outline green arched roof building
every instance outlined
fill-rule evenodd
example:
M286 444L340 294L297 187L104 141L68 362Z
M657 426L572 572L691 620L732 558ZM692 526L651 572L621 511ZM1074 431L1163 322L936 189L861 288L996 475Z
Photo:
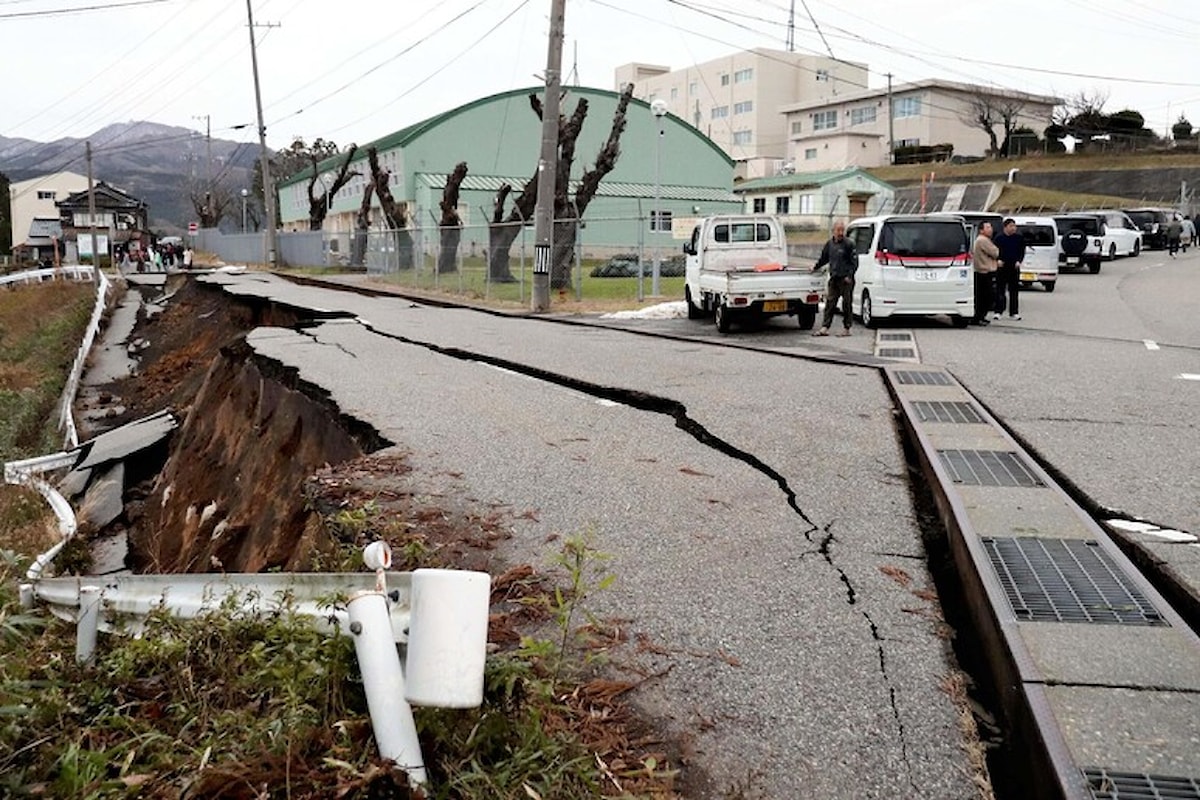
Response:
M411 227L436 228L444 181L458 162L466 160L469 172L461 188L459 208L466 228L483 227L490 218L498 186L507 181L517 194L537 167L541 138L541 121L530 106L529 95L544 91L539 86L486 97L429 118L360 147L351 168L361 173L334 196L325 231L350 232L369 176L366 148L375 145L382 166L392 173L391 191L396 200L409 203ZM670 243L670 233L650 234L646 223L658 195L661 209L680 225L685 217L739 211L744 203L732 192L734 164L729 157L707 137L675 116L664 116L660 143L658 122L645 102L633 98L628 107L616 167L602 180L596 197L584 213L588 245L628 245L661 237L660 245ZM588 101L588 113L578 140L571 178L574 182L591 166L610 132L619 94L612 91L583 87L565 87L561 113L568 119L581 98ZM284 229L307 229L308 210L307 185L312 172L304 171L276 183ZM333 157L318 164L319 176L336 171L341 160ZM382 214L372 214L372 228L382 228ZM464 237L481 238L464 231Z

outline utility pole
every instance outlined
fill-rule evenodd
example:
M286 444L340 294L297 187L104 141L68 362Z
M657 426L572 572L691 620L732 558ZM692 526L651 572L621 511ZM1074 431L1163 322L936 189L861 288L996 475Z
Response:
M203 115L194 115L192 118L196 120L204 119L206 123L206 154L207 158L205 192L204 217L204 226L208 228L211 218L211 206L213 190L212 169L211 126L211 119L209 114Z
M87 167L89 220L93 273L94 282L99 282L99 273L100 267L95 220L96 214L95 196L93 183L92 152L90 140L88 140L85 147Z
M539 164L537 203L535 213L535 251L531 310L535 312L548 311L550 303L550 274L552 258L554 211L556 195L560 101L560 74L565 23L565 0L552 0L543 110L542 140Z
M893 75L889 71L886 75L888 81L887 86L888 112L888 164L895 164L894 121L892 85L892 79Z
M787 52L795 52L795 43L794 39L795 31L795 0L791 0L787 30L786 47Z
M255 31L252 8L252 0L246 0L256 106L258 131L260 144L260 165L263 185L267 251L265 262L270 269L275 266L277 250L276 209L275 191L270 171L269 157L266 141L266 129L264 121L256 50Z

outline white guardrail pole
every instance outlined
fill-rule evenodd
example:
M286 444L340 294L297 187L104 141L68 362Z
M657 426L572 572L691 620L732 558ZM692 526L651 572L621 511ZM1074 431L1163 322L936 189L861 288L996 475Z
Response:
M21 603L27 607L41 601L56 616L77 623L76 658L83 662L93 657L99 631L135 635L143 634L147 615L162 609L182 618L192 618L227 607L232 596L240 613L269 614L285 609L308 619L319 630L353 637L374 734L381 755L405 770L413 786L428 782L410 703L459 709L481 704L491 577L487 573L447 570L418 570L412 573L387 572L392 556L386 543L376 541L364 554L364 560L376 573L295 573L130 575L34 578L20 586ZM427 676L405 687L405 667ZM397 646L407 643L407 664L402 666ZM333 604L336 597L349 598L344 610Z

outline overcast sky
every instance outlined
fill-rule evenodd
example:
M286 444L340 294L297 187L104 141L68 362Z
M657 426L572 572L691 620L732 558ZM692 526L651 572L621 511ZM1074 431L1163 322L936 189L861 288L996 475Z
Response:
M1108 94L1107 111L1136 108L1160 134L1183 113L1200 127L1200 4L1182 0L958 0L802 0L796 2L795 49L868 63L872 87L884 85L888 71L900 82L934 77L989 84L1064 97L1083 91ZM481 96L534 85L545 68L550 0L253 0L256 25L256 37L269 146L284 147L296 136L363 143ZM84 137L112 122L145 120L203 130L208 114L214 136L241 141L256 141L254 98L245 0L0 0L1 63L0 135L47 141L64 136ZM753 47L785 48L790 0L567 0L563 72L567 82L614 89L614 67L636 60L680 68ZM66 15L50 13L63 8L131 4Z

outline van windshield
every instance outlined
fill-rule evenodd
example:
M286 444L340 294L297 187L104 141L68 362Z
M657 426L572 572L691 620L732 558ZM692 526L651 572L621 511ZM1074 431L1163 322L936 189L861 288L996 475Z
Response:
M1151 210L1137 210L1125 212L1139 227L1148 227L1157 222L1162 223L1166 221L1166 216L1164 213Z
M1035 246L1054 246L1057 241L1057 236L1055 228L1048 225L1024 225L1018 224L1018 232L1024 238L1026 245Z
M940 258L961 256L969 250L968 236L964 225L956 219L938 220L926 219L922 220L899 220L886 222L880 234L879 245L881 250L903 257L924 258Z
M1078 230L1088 235L1095 236L1100 235L1100 227L1098 219L1090 217L1061 217L1055 219L1057 230L1059 234L1066 234L1072 231Z

